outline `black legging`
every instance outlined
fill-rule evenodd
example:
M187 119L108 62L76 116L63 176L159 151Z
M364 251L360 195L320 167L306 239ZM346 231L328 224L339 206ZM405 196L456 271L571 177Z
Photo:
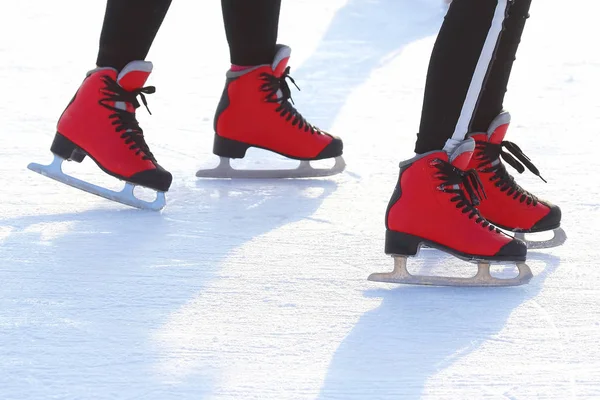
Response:
M240 66L251 66L272 63L275 56L281 0L221 0L222 9L226 35L229 46L231 63Z
M420 154L430 151L442 149L450 137L463 137L472 132L486 131L494 118L502 111L503 103L512 67L532 0L453 0L434 46L428 70L421 120L415 151ZM483 79L483 85L477 85L478 77ZM493 35L499 29L503 29L499 35ZM491 58L486 56L492 48ZM459 119L463 122L459 130ZM497 25L503 20L503 26ZM476 69L479 63L479 74Z
M112 67L120 71L127 63L136 60L144 60L171 4L171 0L108 0L100 41L97 65L101 67ZM232 64L244 66L267 64L273 61L278 31L278 25L281 0L222 0L222 11Z

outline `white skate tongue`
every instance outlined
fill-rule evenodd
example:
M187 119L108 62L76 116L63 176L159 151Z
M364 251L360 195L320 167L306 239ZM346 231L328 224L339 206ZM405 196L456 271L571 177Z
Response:
M276 48L277 50L273 62L271 66L276 76L281 76L286 68L288 63L288 61L291 55L291 47L284 45L277 45Z
M288 62L291 55L291 48L285 45L277 45L276 48L277 50L271 67L275 76L277 77L281 77L287 67ZM278 90L277 93L278 98L282 98L283 94L281 90Z
M462 170L466 169L470 161L472 156L475 149L475 142L472 138L468 138L457 145L449 154L449 162L456 167Z
M131 91L143 87L153 69L153 63L146 61L132 61L123 68L118 75L117 80L120 86L129 91Z
M506 111L503 111L493 120L488 129L487 133L488 139L490 143L499 144L503 141L510 123L511 119L510 113Z

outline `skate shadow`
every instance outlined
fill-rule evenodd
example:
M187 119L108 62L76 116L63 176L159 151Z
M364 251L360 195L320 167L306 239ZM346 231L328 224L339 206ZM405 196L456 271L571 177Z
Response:
M539 293L545 280L559 265L559 258L545 254L531 252L527 259L543 261L546 265L542 273L537 274L528 286L508 288L454 288L403 286L365 291L365 296L383 299L380 306L364 314L336 351L331 361L326 378L320 392L319 399L365 399L364 388L369 388L368 399L418 399L425 395L424 390L428 381L442 371L475 351L503 330L510 315L519 306ZM469 382L470 377L461 377L461 385L478 385L474 382ZM451 394L443 389L436 394L449 399ZM477 389L490 390L483 381ZM473 369L473 375L486 372ZM483 397L481 391L476 398Z
M301 106L314 123L327 131L332 125L351 93L366 81L375 69L382 67L403 51L405 46L417 40L436 34L441 24L445 10L442 6L440 0L350 0L335 15L327 31L310 58L297 69L292 71L300 85L303 95L299 96L298 102L305 101Z
M212 393L214 381L219 379L217 369L198 369L192 373L194 378L176 386L165 381L170 372L177 376L178 363L169 362L174 371L158 371L164 360L178 356L165 355L151 336L180 308L216 278L223 262L232 251L257 237L290 223L308 218L336 188L336 183L326 180L307 179L294 181L203 181L201 185L183 183L174 188L173 201L162 214L131 209L107 203L110 209L48 215L34 215L0 220L0 326L1 358L12 360L0 369L3 390L19 392L30 390L32 398L50 388L55 397L86 397L84 393L136 393L142 398L175 398L188 392L191 385L199 399ZM294 239L277 245L294 248ZM9 366L27 365L26 369Z

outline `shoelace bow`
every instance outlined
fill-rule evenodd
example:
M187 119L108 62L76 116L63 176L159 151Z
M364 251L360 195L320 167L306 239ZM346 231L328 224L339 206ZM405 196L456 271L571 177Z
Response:
M292 125L312 134L319 133L323 133L320 129L307 122L294 106L290 88L286 80L288 78L299 91L300 89L293 79L289 74L290 69L289 65L284 71L280 78L266 72L261 74L261 79L266 82L260 87L262 91L269 92L266 98L266 102L279 103L279 107L275 110L283 117L286 117L286 121L291 121Z
M139 95L143 104L151 115L144 93L145 94L151 94L155 93L155 87L152 86L144 87L131 91L127 91L122 87L111 77L106 76L102 78L105 85L102 92L106 97L102 98L99 102L102 106L115 112L108 117L115 120L111 123L116 126L116 132L122 132L120 137L125 140L125 144L130 144L130 149L135 150L137 155L142 154L142 159L147 160L156 161L144 139L143 131L139 125L134 113L130 112L125 109L118 108L109 104L109 102L118 102L131 103L135 110L141 106L137 98Z
M433 164L439 171L435 176L443 182L437 188L446 193L450 193L455 195L449 201L457 203L455 208L460 208L463 214L469 213L468 218L471 219L476 218L474 221L490 231L496 230L498 232L501 231L484 218L476 207L480 204L480 200L487 198L482 183L476 170L473 169L465 171L458 169L451 164L445 161L437 159Z
M505 166L500 161L493 165L494 161L500 158L520 173L524 172L526 168L545 182L547 181L541 176L539 171L531 161L515 143L508 141L504 141L499 144L495 144L487 142L477 142L476 158L480 161L479 166L481 172L490 173L494 174L491 179L499 189L515 199L519 199L522 204L525 200L529 206L532 202L534 206L539 202L538 198L518 185L514 179L508 172Z

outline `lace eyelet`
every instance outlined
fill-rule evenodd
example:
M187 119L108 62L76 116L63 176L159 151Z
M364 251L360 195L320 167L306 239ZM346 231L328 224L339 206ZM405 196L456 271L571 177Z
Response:
M431 168L435 167L441 163L443 161L435 157L435 159L430 160L429 163L428 163Z

